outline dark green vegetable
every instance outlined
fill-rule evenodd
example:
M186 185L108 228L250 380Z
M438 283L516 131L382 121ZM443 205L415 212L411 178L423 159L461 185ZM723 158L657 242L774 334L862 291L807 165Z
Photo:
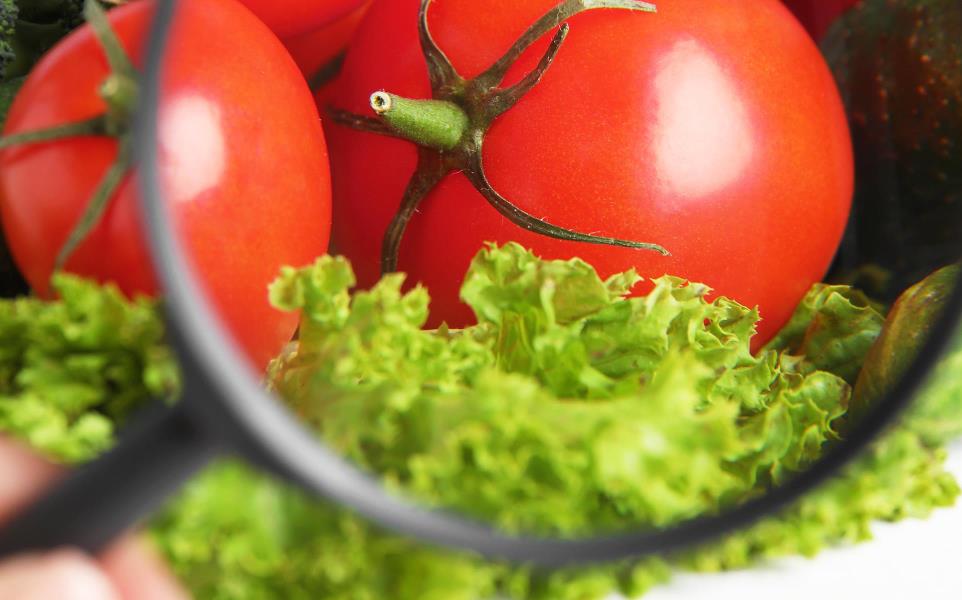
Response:
M852 224L841 249L839 269L850 274L868 268L887 277L872 277L880 287L865 290L887 302L937 268L959 260L958 240L962 238L962 83L962 6L956 0L864 0L837 21L821 45L842 91L851 126L856 159L856 191Z
M25 76L43 53L50 49L60 39L84 22L83 15L84 0L0 0L0 81Z
M0 0L0 126L5 122L7 113L28 72L40 57L71 30L83 23L83 0ZM15 265L5 241L0 232L0 297L9 298L24 294L29 291L28 285Z
M959 266L952 266L941 269L907 290L897 300L887 318L881 336L869 352L855 388L850 411L850 418L858 418L877 400L894 386L915 358L941 317L949 297L955 288L960 274ZM928 413L916 412L914 418L930 421L929 425L920 429L930 435L938 435L936 442L942 442L957 434L962 434L958 424L949 419L943 421L933 412L947 408L954 413L962 404L962 394L957 398L944 394L944 399L953 403L946 408L930 404L927 408ZM953 386L958 391L961 386Z
M0 298L10 298L27 293L30 288L16 266L13 260L1 229L0 232ZM11 104L24 81L24 77L0 82L0 128L2 128ZM4 43L0 41L0 49Z
M15 0L0 0L0 79L5 77L7 68L14 60L16 55L12 41L15 34L16 26L19 15L19 10Z

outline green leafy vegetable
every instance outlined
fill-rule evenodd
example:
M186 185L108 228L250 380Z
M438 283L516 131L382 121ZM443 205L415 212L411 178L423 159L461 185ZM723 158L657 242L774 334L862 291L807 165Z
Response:
M163 339L163 325L153 302L143 299L130 303L113 286L103 287L66 275L57 275L53 286L61 300L46 302L33 298L0 301L0 430L12 434L65 461L82 461L112 444L115 422L149 398L171 396L178 388L177 370Z
M759 315L725 298L707 302L708 287L662 277L646 298L622 299L638 278L630 273L603 282L584 261L542 261L515 244L483 251L470 267L462 294L478 315L479 325L459 332L423 330L429 300L423 288L401 294L402 276L387 277L372 290L349 297L345 262L326 257L311 269L288 271L272 290L287 308L305 308L298 349L273 367L273 386L324 438L360 464L424 500L491 520L508 529L571 534L638 525L662 525L715 510L721 505L755 493L756 485L778 479L817 457L824 442L836 438L831 423L844 413L851 387L828 372L802 373L799 360L769 352L753 358L748 343ZM310 298L325 298L313 307Z
M19 10L15 0L0 0L0 79L4 78L7 66L15 59L16 54L12 40L16 30L17 21L19 16Z
M800 359L803 372L821 370L839 375L853 386L867 354L876 341L882 329L884 319L873 304L863 293L846 286L816 284L801 302L791 320L766 347L786 351Z
M59 40L72 30L83 23L83 10L84 0L0 0L0 81L25 76L40 57Z
M481 252L464 282L463 297L478 313L479 325L463 330L422 331L429 303L424 289L403 293L401 276L389 276L371 291L348 294L355 281L347 262L325 257L311 268L287 270L271 290L276 305L303 313L300 340L271 366L270 382L329 442L393 485L429 502L471 512L507 527L566 533L643 524L660 525L716 510L757 494L818 457L845 416L853 381L882 328L883 317L858 294L844 287L815 287L783 334L756 357L747 350L758 314L724 298L708 301L707 287L662 277L646 298L623 298L638 278L631 273L603 281L582 261L541 261L515 245ZM154 539L196 597L205 599L482 600L499 596L537 600L589 600L618 590L630 598L669 578L672 568L711 570L743 567L761 559L793 553L812 555L828 544L866 540L872 520L919 516L953 503L960 489L942 467L942 442L962 425L957 378L949 374L962 360L962 352L947 358L916 409L931 418L912 420L880 441L848 473L777 517L685 555L589 568L546 572L483 561L466 554L437 550L383 531L342 510L315 500L238 464L222 464L195 481L153 524ZM159 323L153 306L126 303L113 292L78 283L61 289L62 304L23 301L51 322L75 323L63 315L67 305L79 306L90 347L133 348L138 368L124 369L142 399L167 387L145 382L170 381L171 364L159 345ZM112 436L99 433L97 445L46 444L55 454L75 459L95 454ZM4 358L6 376L32 388L67 376L34 377ZM95 416L125 412L102 395L95 401L70 401ZM66 415L57 395L43 394L38 403ZM0 430L27 409L21 404L0 416ZM0 332L5 331L17 320L0 311ZM69 428L48 437L71 440Z

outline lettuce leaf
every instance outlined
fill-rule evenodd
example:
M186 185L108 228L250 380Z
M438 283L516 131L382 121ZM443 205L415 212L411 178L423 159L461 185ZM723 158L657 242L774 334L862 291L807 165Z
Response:
M113 444L115 423L150 398L174 397L179 387L178 370L163 337L164 327L154 302L146 299L129 301L113 286L105 287L67 275L56 275L52 285L59 300L50 303L32 297L0 301L0 429L63 461L72 462L84 460Z
M644 298L625 297L638 279L632 272L603 281L582 261L542 261L516 245L485 249L474 262L461 293L478 314L479 325L463 330L423 331L430 299L420 287L404 292L402 276L388 276L373 290L351 294L354 278L346 260L326 257L307 269L286 269L271 291L275 305L303 313L299 340L272 364L269 381L324 439L396 488L432 504L454 507L513 529L572 533L633 525L663 525L750 498L817 459L847 413L852 383L882 327L883 317L857 293L844 287L816 286L781 336L755 357L748 351L758 314L722 297L711 301L708 288L666 276ZM884 438L843 476L777 517L684 555L549 572L481 560L468 554L440 550L385 532L340 508L318 501L239 464L220 464L193 482L151 525L156 542L196 597L217 600L275 598L478 600L503 596L519 599L590 600L618 591L632 598L668 579L673 568L704 570L738 568L790 552L812 555L829 544L867 540L872 520L919 516L953 503L960 489L943 467L943 442L962 428L958 377L962 352L946 358L919 404L919 415ZM64 460L87 460L112 442L115 425L132 406L176 389L176 369L162 342L162 325L152 302L128 302L113 290L63 277L59 303L24 300L0 304L0 430L12 431Z
M326 258L307 269L287 271L272 289L287 309L303 309L301 336L295 350L272 366L272 387L328 441L362 466L424 501L491 520L507 530L570 534L637 526L660 526L707 512L756 492L756 486L778 480L817 457L824 442L837 438L831 424L844 413L851 387L831 372L802 372L797 361L768 352L754 358L748 348L758 314L725 298L708 301L709 288L667 276L655 281L654 290L643 298L624 298L638 278L632 272L604 281L583 261L543 261L516 244L481 251L466 276L462 296L475 312L480 324L462 331L424 331L429 297L423 288L402 293L402 276L394 275L349 299L345 261ZM309 299L323 297L318 307Z

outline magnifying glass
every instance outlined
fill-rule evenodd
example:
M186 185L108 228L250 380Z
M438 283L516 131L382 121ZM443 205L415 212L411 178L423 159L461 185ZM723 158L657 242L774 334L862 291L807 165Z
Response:
M171 44L184 43L177 35L178 17L189 3L166 0L155 2L137 110L135 151L144 227L148 230L154 266L164 284L164 303L171 341L181 364L184 391L176 405L160 403L126 430L116 448L74 472L0 530L0 555L70 545L96 553L118 534L152 512L196 472L216 457L233 454L310 492L344 506L389 529L434 544L473 551L485 556L547 566L606 561L670 552L708 541L785 508L835 475L888 428L911 402L948 346L962 313L962 292L952 290L939 321L904 374L849 430L810 465L773 483L763 494L741 498L719 513L683 518L657 526L632 513L618 523L598 523L597 530L570 533L535 531L505 525L459 507L429 505L404 487L414 480L385 482L379 473L360 468L338 441L309 429L283 399L269 393L225 315L223 299L214 295L196 264L201 260L170 200L184 194L170 185L170 106L175 104L191 115L194 129L183 132L181 139L205 142L204 123L221 117L202 97L167 87L178 76ZM581 248L614 247L625 253L684 254L684 243L658 245L656 240L630 240L575 230L538 218L518 207L501 189L511 178L489 152L497 155L497 124L511 112L474 111L468 102L464 130L450 142L431 133L416 155L422 166L454 172L479 193L466 211L489 210L501 214L503 225L520 226L527 235L549 237ZM543 58L534 68L547 89L552 61L562 64L565 43L583 51L594 30L635 27L631 19L683 19L669 8L650 16L640 3L613 2L586 12L591 2L563 2L531 21L554 34L532 36L529 45L541 39ZM727 70L697 41L680 36L669 46L654 85L696 85L730 99L741 97L730 90ZM427 25L427 0L403 9L412 17L407 36L420 36L420 50L427 54L435 87L449 85L448 105L432 105L444 125L460 117L449 106L468 98L486 72L472 79L454 72L440 49L444 38L431 39ZM712 171L693 181L706 147L680 149L666 141L663 151L689 160L664 166L662 174L677 185L673 199L695 201L723 193L730 182ZM719 131L726 150L700 166L723 162L732 172L751 168L764 146L738 148L741 123L725 122ZM404 124L392 124L390 112L410 101L407 97L384 90L364 99L383 120L354 121L360 128L390 125L393 138L407 135ZM450 431L486 432L483 411L465 409L456 391L444 397ZM835 264L856 267L863 261L862 224L852 221ZM227 227L217 250L223 255L258 251L271 240L253 238ZM692 133L683 110L693 97L686 93L652 111L678 131ZM511 89L520 97L505 96L498 101L521 103L520 91L534 93L536 80L519 77L513 89L499 80L479 93ZM889 228L918 227L890 207L879 213ZM898 279L916 276L917 263L889 265ZM638 469L642 485L658 491L657 473ZM216 162L223 147L206 145L197 159ZM746 100L729 111L748 120L756 106ZM930 260L932 270L956 260L954 246L952 251ZM392 9L374 6L368 22L390 18ZM722 40L724 31L705 26L707 39ZM342 107L332 120L350 124L352 117ZM638 457L618 455L616 437L611 460L630 462ZM659 433L636 428L633 435L648 435L656 447ZM645 399L644 383L635 381L631 392ZM802 45L802 30L793 24L793 39ZM526 452L524 434L517 435L518 452ZM570 411L575 399L566 399L558 412ZM919 248L903 248L921 255L930 248L921 242ZM406 238L401 241L400 267L404 267ZM606 496L598 502L609 502L617 514L617 502ZM483 151L475 133L487 135ZM577 185L583 171L563 185ZM404 197L423 190L412 184ZM717 126L710 113L703 127ZM546 99L533 94L530 107ZM578 440L569 440L572 453L580 446ZM421 226L412 220L406 235ZM204 180L192 180L190 184L203 189ZM442 328L435 336L457 335ZM252 82L256 68L242 75ZM576 26L587 32L576 41ZM318 405L333 401L319 394ZM536 156L517 159L538 164ZM410 147L402 161L414 158ZM481 477L511 476L489 472ZM698 429L686 433L696 441ZM425 215L436 208L425 203Z

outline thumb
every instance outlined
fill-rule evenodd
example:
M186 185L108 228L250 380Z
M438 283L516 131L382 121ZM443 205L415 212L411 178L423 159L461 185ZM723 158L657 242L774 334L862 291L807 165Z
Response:
M71 550L60 550L46 555L35 555L16 558L0 563L0 597L4 600L49 600L55 598L59 600L118 600L118 596L106 576L94 561L82 553Z

